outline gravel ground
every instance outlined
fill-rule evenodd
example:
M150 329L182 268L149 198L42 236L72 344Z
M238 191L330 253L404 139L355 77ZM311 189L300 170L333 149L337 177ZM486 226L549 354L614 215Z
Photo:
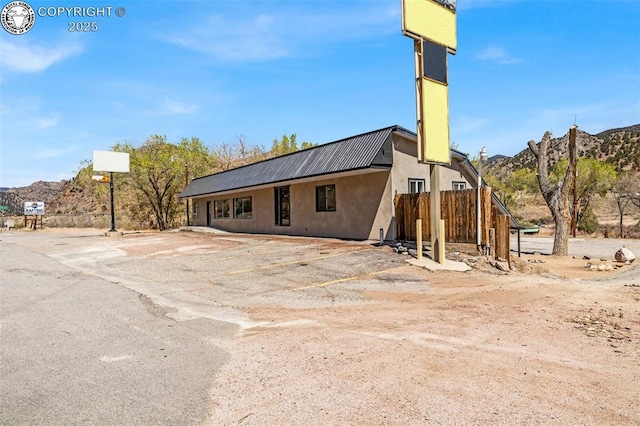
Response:
M615 247L623 242L639 255L638 241L586 240L584 251L577 240L570 243L572 255L568 258L528 254L515 263L520 272L504 274L482 262L468 273L431 272L406 265L406 257L393 253L389 247L375 247L368 243L320 239L178 232L128 234L121 238L104 238L92 231L21 233L11 236L16 243L29 245L60 262L140 292L176 322L207 318L239 325L235 336L220 336L214 343L229 354L228 361L211 380L209 425L330 424L639 424L640 416L640 274L636 264L604 272L588 272L582 251L613 265L613 252L600 243ZM527 242L543 254L549 242L535 239Z

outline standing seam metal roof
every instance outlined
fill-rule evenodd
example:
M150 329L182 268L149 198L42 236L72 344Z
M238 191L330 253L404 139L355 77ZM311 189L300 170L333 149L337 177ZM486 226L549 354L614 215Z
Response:
M353 170L368 168L378 165L383 166L391 166L391 158L376 165L376 157L393 132L397 130L409 132L397 126L392 126L366 133L266 160L192 180L180 195L181 198L203 195L302 178Z

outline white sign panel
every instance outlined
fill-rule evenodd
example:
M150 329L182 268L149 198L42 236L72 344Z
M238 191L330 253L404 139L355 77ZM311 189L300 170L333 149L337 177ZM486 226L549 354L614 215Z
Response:
M129 153L106 151L93 151L93 172L119 172L128 173L130 160L129 157Z
M25 202L24 205L24 215L44 215L45 213L45 203L43 202Z

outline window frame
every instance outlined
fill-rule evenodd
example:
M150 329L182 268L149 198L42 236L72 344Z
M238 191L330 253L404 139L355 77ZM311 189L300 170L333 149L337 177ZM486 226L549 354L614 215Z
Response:
M231 204L230 199L220 199L212 201L214 205L213 212L213 220L220 219L227 219L231 217ZM225 213L225 203L226 205L226 216Z
M467 182L463 181L452 181L452 189L455 190L466 190L467 188Z
M426 192L426 179L422 178L408 178L408 189L409 193L417 193ZM417 191L413 191L412 188L412 184L416 184L416 187ZM422 186L422 191L420 191L420 183Z
M328 184L326 185L319 185L315 187L316 207L316 212L333 212L337 211L337 201L336 184ZM331 208L329 201L332 197L328 197L328 190L332 189L333 193L333 208ZM321 206L321 196L324 191L324 206Z
M234 211L233 215L234 219L252 219L252 196L246 196L244 197L237 197L233 198L233 205ZM240 214L238 211L238 203L239 201L242 208ZM249 209L245 209L247 200Z

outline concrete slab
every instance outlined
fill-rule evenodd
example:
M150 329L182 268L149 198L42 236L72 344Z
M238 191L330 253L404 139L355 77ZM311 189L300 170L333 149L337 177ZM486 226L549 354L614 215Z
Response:
M205 233L220 234L224 235L225 234L229 234L229 232L222 230L210 227L200 226L181 226L178 231L185 231L196 232Z
M443 265L430 259L431 258L424 257L419 260L414 258L408 259L407 263L433 271L451 271L464 272L472 270L470 266L463 262L459 262L446 259Z

